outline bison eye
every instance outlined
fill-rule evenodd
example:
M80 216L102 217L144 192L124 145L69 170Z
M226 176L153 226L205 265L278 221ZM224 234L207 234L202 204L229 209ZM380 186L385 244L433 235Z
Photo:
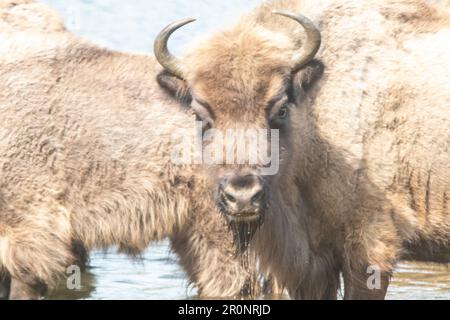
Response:
M287 118L289 109L288 108L287 104L285 105L281 108L280 109L277 114L277 118L279 119L283 119Z
M289 104L287 101L279 110L270 117L270 127L276 129L281 129L285 126L287 121L286 121L289 116Z

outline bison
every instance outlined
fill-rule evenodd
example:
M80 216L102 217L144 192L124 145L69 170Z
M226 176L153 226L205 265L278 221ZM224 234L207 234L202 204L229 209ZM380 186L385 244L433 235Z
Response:
M210 215L215 205L198 196L197 186L201 185L201 179L194 179L190 168L172 165L170 161L171 135L175 128L191 126L191 115L163 93L156 84L155 78L160 69L153 57L122 53L100 48L76 37L67 31L58 15L41 4L26 0L18 1L3 1L0 6L1 45L0 70L0 270L0 293L13 299L37 298L53 287L69 265L85 262L85 251L113 246L132 255L138 254L152 242L168 237L190 279L198 287L200 296L221 297L257 293L256 266L243 267L239 258L234 256L232 237L223 219L218 215Z
M385 297L390 277L397 261L407 258L450 263L450 222L449 218L450 152L450 65L448 59L450 17L447 8L421 0L360 1L356 0L317 1L279 0L266 3L228 29L216 33L194 47L182 58L174 57L167 48L167 41L173 32L194 19L178 21L165 28L155 41L155 55L165 70L158 75L158 83L178 101L195 112L204 125L205 136L210 128L220 131L259 129L279 129L279 169L276 175L263 175L262 170L267 162L211 164L202 168L209 178L210 198L216 200L217 207L240 232L237 237L246 241L255 233L250 249L258 255L261 267L272 274L293 298L320 299L336 299L342 274L345 299L376 299ZM221 152L222 145L216 141L218 135L206 141Z

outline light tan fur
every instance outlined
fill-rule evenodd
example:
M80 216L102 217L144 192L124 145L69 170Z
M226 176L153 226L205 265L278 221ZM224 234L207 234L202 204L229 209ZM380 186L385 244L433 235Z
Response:
M170 158L174 142L171 138L174 129L192 127L192 115L167 97L156 85L155 78L160 68L152 57L116 52L98 47L78 38L66 31L58 15L41 4L24 0L20 1L2 1L0 5L0 266L12 277L11 298L35 298L54 286L70 264L77 263L78 257L72 246L80 244L88 250L113 246L133 255L138 254L152 242L169 237L173 237L173 246L190 278L202 296L221 297L248 293L248 282L255 277L255 266L243 269L238 258L231 254L232 238L220 215L213 214L214 206L208 205L212 210L200 212L193 202L205 200L198 197L191 168L172 165Z
M282 146L280 174L266 179L271 187L271 204L252 248L259 256L262 267L288 289L291 297L311 299L337 298L340 272L344 277L346 299L384 298L391 273L398 259L406 258L450 262L449 182L450 178L450 92L448 88L450 77L449 53L450 20L445 6L419 0L347 1L313 1L280 0L267 2L233 27L216 33L194 47L182 59L187 88L177 90L191 96L194 110L207 103L214 117L214 127L223 130L231 128L268 128L267 106L270 100L290 81L279 101L286 100L289 90L294 91L290 107L290 121L280 142ZM321 29L323 44L315 60L291 77L290 60L303 41L304 31L297 23L272 14L274 8L300 13L312 19ZM215 188L221 176L239 167L222 167L211 169L211 189ZM381 287L373 290L368 288L369 266L380 272ZM321 64L325 65L323 75L318 72ZM163 86L171 82L160 80Z

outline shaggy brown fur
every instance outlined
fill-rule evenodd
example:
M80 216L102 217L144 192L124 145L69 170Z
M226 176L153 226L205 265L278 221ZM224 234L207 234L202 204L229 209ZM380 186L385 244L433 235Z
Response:
M198 287L200 295L214 297L234 296L248 292L249 284L255 276L255 266L243 269L238 258L231 255L232 238L220 215L211 213L212 203L207 211L199 211L198 197L190 169L172 165L170 161L171 135L175 128L192 126L192 116L166 97L156 85L155 76L160 70L152 57L121 53L99 48L75 37L66 31L58 15L44 6L30 1L1 1L0 8L0 229L0 266L5 276L0 286L0 294L9 291L9 276L13 277L10 298L36 298L55 285L68 266L83 260L84 250L116 246L122 251L137 255L152 242L170 236L175 250L192 282Z
M278 177L267 178L271 186L271 209L266 213L265 222L257 234L253 248L260 258L262 267L275 276L294 298L336 298L340 272L345 278L345 299L384 298L392 269L400 258L418 258L449 263L450 235L449 205L450 157L450 97L448 87L450 72L448 61L450 23L448 10L421 0L345 1L308 1L281 0L270 1L242 20L235 27L219 32L197 45L182 59L186 83L175 91L189 93L194 111L208 104L215 128L222 129L241 127L265 128L273 127L267 113L269 102L276 110L289 101L290 120L281 127L281 168ZM323 45L316 58L296 74L290 75L290 59L301 44L303 30L298 24L271 13L274 8L302 13L317 23L321 30ZM380 271L381 288L370 290L367 285L370 265ZM214 168L210 184L212 190L222 175L237 168ZM170 76L160 75L160 83L170 88Z

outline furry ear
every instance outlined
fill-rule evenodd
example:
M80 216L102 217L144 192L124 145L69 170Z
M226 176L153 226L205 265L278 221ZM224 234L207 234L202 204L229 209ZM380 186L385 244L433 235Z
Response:
M292 86L293 100L297 101L302 98L307 91L320 79L323 74L324 69L324 65L319 60L313 60L295 74L293 75L292 82Z
M188 105L192 102L192 98L189 87L185 81L175 76L164 70L157 75L157 81L160 86L170 95L175 99L180 102L184 104Z

